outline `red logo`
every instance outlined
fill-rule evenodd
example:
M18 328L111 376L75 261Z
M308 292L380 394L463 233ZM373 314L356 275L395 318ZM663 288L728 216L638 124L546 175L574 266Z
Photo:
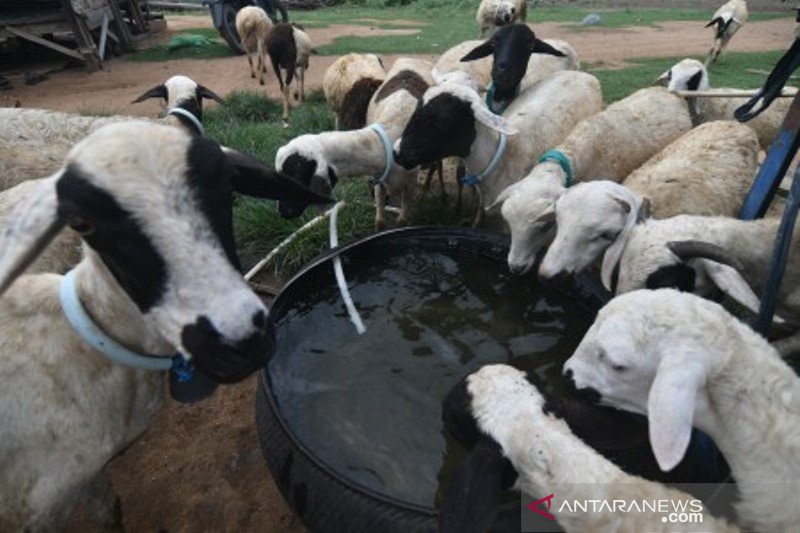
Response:
M542 516L551 520L555 520L554 516L547 512L550 510L552 501L554 494L551 494L547 496L536 501L532 503L527 506L530 510ZM539 508L538 505L546 501L547 503L547 509L546 511Z

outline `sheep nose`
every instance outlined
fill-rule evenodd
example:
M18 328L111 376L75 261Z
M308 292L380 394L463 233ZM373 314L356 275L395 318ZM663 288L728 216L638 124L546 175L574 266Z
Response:
M540 267L539 274L539 278L544 281L554 284L561 284L567 281L569 277L569 273L563 270L559 271L555 271L542 270Z
M526 270L526 266L521 264L509 264L509 269L511 273L515 275L519 275L524 274Z
M570 384L573 389L575 388L575 384L573 370L571 369L568 369L564 370L563 375L564 379Z

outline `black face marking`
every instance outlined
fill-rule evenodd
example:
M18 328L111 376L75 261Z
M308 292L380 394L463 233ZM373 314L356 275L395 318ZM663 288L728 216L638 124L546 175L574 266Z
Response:
M263 311L258 311L251 319L254 325L260 323L265 326L247 338L233 344L223 341L221 335L206 316L200 316L195 323L184 327L181 333L182 344L192 356L194 363L207 374L219 382L228 383L240 381L265 364L274 341L273 332L268 328Z
M330 183L330 187L332 188L336 185L338 181L338 177L333 168L329 166L328 169L328 178Z
M444 93L435 97L414 112L404 131L396 161L403 167L409 169L419 165L433 163L451 155L462 157L468 156L476 137L475 120L470 104L448 93Z
M649 275L646 280L645 287L652 290L660 288L672 288L684 292L694 292L696 283L696 273L694 269L684 263L679 263L660 268Z
M494 58L492 70L492 79L495 91L494 96L496 101L507 101L513 98L525 74L529 60L537 40L534 34L525 24L514 24L501 27L492 37L494 44Z
M231 178L234 171L217 143L201 137L192 138L187 154L187 162L188 166L187 183L194 193L199 203L200 210L204 214L223 249L229 261L237 270L241 271L241 266L236 252L232 220L232 193Z
M91 234L84 237L88 245L95 251L123 289L144 313L157 304L163 295L168 276L165 262L130 212L121 207L112 195L91 183L78 165L72 162L56 184L59 217L69 222L79 218L95 227Z
M692 91L696 91L698 88L702 79L702 71L699 71L693 75L687 82L687 86L688 90Z
M460 443L467 447L470 447L477 443L483 434L477 425L477 422L472 413L471 407L472 397L468 390L467 378L464 378L448 393L443 401L442 419L445 426Z
M304 186L309 187L312 179L317 169L317 161L298 154L291 154L284 162L282 166L279 170L285 175Z

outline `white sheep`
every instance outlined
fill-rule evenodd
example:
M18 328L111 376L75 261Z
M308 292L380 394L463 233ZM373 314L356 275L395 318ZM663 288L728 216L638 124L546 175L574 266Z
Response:
M747 5L745 0L729 0L715 12L711 20L706 25L706 27L716 26L714 42L710 50L706 61L706 65L713 63L725 52L730 40L740 27L744 25L748 18L748 14Z
M608 258L605 262L609 267L603 270L604 282L610 287L611 265L616 265L629 232L636 223L648 218L650 214L659 220L681 214L736 216L749 190L758 167L757 157L759 148L757 137L750 128L736 122L722 121L704 124L688 132L673 142L629 175L622 184L604 180L581 183L567 190L556 202L556 235L539 266L539 275L544 278L583 271L606 252Z
M525 22L527 17L527 5L525 0L481 0L476 13L476 19L479 29L479 36L484 36L487 31L494 31L496 28L516 22Z
M386 73L380 58L374 54L360 54L352 53L340 57L326 70L323 80L323 89L327 102L334 112L335 116L335 129L342 129L347 130L360 128L365 126L367 109L372 96L386 78Z
M425 95L422 107L414 113L402 137L396 159L402 165L408 168L454 155L461 157L467 170L469 182L476 184L483 199L479 207L481 215L483 203L492 204L501 192L527 173L546 149L559 143L579 121L598 112L602 105L600 85L596 78L583 72L563 71L555 74L523 92L515 99L501 117L490 112L482 98L469 88L456 84L445 84L430 89Z
M284 127L288 127L289 112L291 107L290 88L292 81L296 79L295 100L302 102L305 96L304 89L305 72L309 66L309 60L312 50L312 43L310 37L298 25L287 23L279 23L274 25L267 37L266 45L273 69L278 79L283 101L283 112L282 116ZM285 70L285 76L280 72Z
M129 116L117 115L106 117L96 117L39 109L13 108L0 108L0 192L32 177L38 177L52 173L58 168L72 145L102 126L113 123L132 120ZM134 104L150 98L163 99L167 116L154 122L182 127L196 134L202 134L202 102L205 97L221 103L222 99L212 91L185 76L172 76L165 83L152 88L135 99Z
M256 53L257 57L257 66L259 74L259 83L264 86L264 74L266 67L265 45L267 37L272 27L272 23L267 14L262 8L255 6L245 6L236 13L235 26L248 61L252 79L256 77L251 54Z
M488 56L478 60L464 62L460 60L474 49L483 44L482 40L468 40L455 45L440 55L431 72L433 77L437 84L448 82L462 82L477 92L482 93L487 90L491 81L492 58Z
M381 176L386 173L383 182L376 190L376 226L379 230L385 225L383 203L386 192L400 195L401 205L398 223L407 223L412 189L416 181L417 169L407 170L396 164L387 165L387 143L372 125L378 123L388 137L388 153L392 155L392 145L400 136L426 90L435 83L430 73L433 64L425 60L412 58L398 58L388 73L384 82L372 97L367 114L367 122L371 125L358 130L326 132L299 136L280 148L276 154L275 168L324 196L329 194L339 178L368 175Z
M707 71L700 61L693 59L683 59L659 77L657 81L666 84L671 91L697 91L721 93L739 90L728 88L711 88ZM734 120L734 111L749 100L745 97L686 97L695 126L706 122L721 120ZM777 137L783 120L787 113L791 102L791 98L777 98L770 106L759 115L745 123L755 131L758 136L761 148L766 151Z
M511 245L508 257L509 268L516 273L526 273L533 265L540 250L552 240L555 223L555 203L572 183L586 180L601 179L620 181L664 147L692 128L686 105L682 99L661 88L646 88L638 91L603 110L584 119L522 179L505 189L497 196L494 206L500 206L502 215L511 231Z
M110 458L127 446L152 423L162 402L166 373L144 370L169 367L173 354L181 352L207 380L238 381L262 365L270 343L264 305L242 279L235 248L231 216L233 189L275 199L314 202L320 198L247 157L180 129L136 120L102 127L74 147L57 173L38 181L8 220L0 241L0 378L4 383L0 395L0 523L5 531L61 530L81 487L97 475ZM82 234L85 244L83 259L68 276L45 274L18 276L65 225ZM76 308L83 308L102 335L79 333ZM198 256L214 275L197 268Z
M547 508L539 507L554 517L565 532L589 532L696 531L697 524L669 524L659 511L615 512L610 507L618 502L628 506L636 503L666 500L671 511L674 506L684 505L698 513L704 531L734 532L738 529L715 517L695 497L659 483L628 474L576 437L566 422L555 415L543 396L521 371L506 365L485 366L462 381L446 398L443 419L453 422L455 435L472 448L456 474L440 510L440 528L441 532L484 531L491 525L500 491L511 485L529 495L547 502ZM574 503L587 501L606 502L608 510L600 506L597 512L582 512Z
M800 379L765 340L719 305L690 294L665 289L656 291L637 291L615 298L603 308L571 358L564 365L565 376L572 379L578 389L591 390L603 405L648 415L651 446L662 469L666 471L673 468L685 454L693 426L705 432L712 438L730 466L741 500L735 504L739 524L748 531L796 531L800 518L800 507L797 503L800 484Z

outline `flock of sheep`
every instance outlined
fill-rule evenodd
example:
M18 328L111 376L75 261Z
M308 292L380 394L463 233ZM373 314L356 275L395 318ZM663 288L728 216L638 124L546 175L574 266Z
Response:
M185 377L188 358L196 374L220 383L240 380L262 365L271 340L264 306L242 279L232 231L232 192L278 201L282 217L296 217L312 204L325 204L340 178L373 175L377 230L386 226L386 195L401 198L397 224L407 223L421 167L440 171L443 158L460 157L460 181L479 193L475 223L510 231L509 269L522 274L537 265L540 277L550 279L596 268L604 285L616 292L565 366L565 377L607 405L649 416L651 447L660 466L669 471L683 458L693 425L709 434L725 456L739 487L738 526L763 531L793 531L800 521L797 498L800 475L800 382L776 349L708 297L727 296L754 311L766 279L778 218L744 221L734 219L758 169L758 154L773 142L788 105L780 100L750 124L730 120L742 98L683 98L673 91L711 91L705 64L691 58L677 63L658 80L667 87L647 87L603 109L600 81L581 70L576 52L564 41L539 39L525 24L525 2L483 0L476 16L481 30L496 30L488 39L459 43L433 63L415 58L398 58L388 71L375 54L347 54L326 72L323 88L337 119L337 131L301 135L277 150L274 170L253 158L203 137L202 102L219 96L185 76L175 76L136 99L159 98L166 103L167 117L155 120L86 117L34 109L0 109L0 224L0 380L0 531L60 529L76 502L90 497L94 514L114 526L114 497L102 472L105 463L149 427L163 400L165 368ZM440 514L444 531L478 530L491 522L493 505L474 505L476 499L512 484L540 497L555 490L563 498L682 497L678 491L625 473L579 440L522 372L496 364L463 379L446 399L444 417L472 450L495 458L487 463L467 459L463 468L512 469L489 486L468 473L458 476ZM258 54L255 68L248 52L251 75L262 80L269 54L284 98L283 123L289 119L291 81L297 75L300 99L312 44L300 27L272 23L251 7L241 10L236 22L246 47ZM559 514L555 516L565 531L635 531L677 527L633 515ZM800 319L800 256L794 247L779 295L778 322L791 326ZM715 15L719 49L746 18L746 14ZM703 525L713 531L733 531L738 527L706 514Z

